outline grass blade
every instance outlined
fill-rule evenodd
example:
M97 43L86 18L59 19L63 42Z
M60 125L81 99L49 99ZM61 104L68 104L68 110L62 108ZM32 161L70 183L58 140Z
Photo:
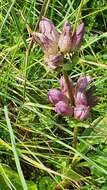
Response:
M15 143L15 139L14 135L10 121L8 114L7 106L4 106L4 111L7 124L7 126L9 130L11 140L12 148L14 156L17 169L20 179L20 180L22 184L23 190L28 190L25 180L23 174L20 164L19 158L17 152Z

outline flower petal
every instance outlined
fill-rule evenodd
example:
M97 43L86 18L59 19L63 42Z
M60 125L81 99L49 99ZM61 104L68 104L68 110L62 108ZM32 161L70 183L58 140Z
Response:
M51 103L55 105L56 104L60 101L64 101L64 102L68 103L68 100L67 99L60 90L56 89L51 89L48 94L48 99Z
M46 36L51 40L55 42L58 42L59 35L55 28L55 27L52 21L44 17L42 17L42 19L39 24L39 28L40 32Z
M60 49L61 52L65 53L69 53L71 50L71 26L69 22L67 21L65 21L63 26L62 31L59 37L59 40L58 45Z
M33 34L32 32L33 41L36 42L40 45L46 56L53 55L57 54L58 52L58 45L46 36L44 34L35 32Z
M90 107L89 106L79 105L80 106L76 106L74 109L74 118L77 119L82 120L86 120L89 116L90 111Z
M79 105L83 105L87 106L88 104L87 99L85 94L79 91L78 91L76 95L77 96L74 96L75 101L75 105L78 106Z
M69 105L69 104L64 101L59 101L55 106L55 110L59 115L66 116L72 116L73 114L73 112L74 108Z
M85 91L87 87L91 81L91 77L89 76L83 76L79 77L79 78L75 87L75 93L79 92L78 91L82 92L86 92Z
M81 44L82 38L83 40L84 30L84 23L81 23L78 27L76 31L71 38L72 46L72 51L79 47Z

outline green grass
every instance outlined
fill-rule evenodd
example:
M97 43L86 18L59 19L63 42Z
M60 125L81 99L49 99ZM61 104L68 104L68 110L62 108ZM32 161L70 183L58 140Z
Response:
M48 1L48 7L43 6L43 1L32 1L22 0L24 1L1 0L0 27L0 190L7 190L11 189L20 190L57 190L60 184L60 189L71 190L75 189L86 190L107 190L107 44L107 13L107 4L106 0L101 1L93 0L84 0L82 6L80 6L80 1L72 0L67 0L55 1L57 0ZM55 72L51 72L43 62L43 54L40 47L34 43L29 56L29 35L27 29L28 25L34 31L38 24L39 18L44 14L54 22L58 30L60 30L64 20L68 19L73 27L82 20L85 24L85 33L84 40L80 49L79 57L71 63L70 57L68 67L64 67L75 82L79 76L83 74L88 74L92 76L93 82L97 88L96 94L100 97L100 101L96 107L91 110L91 115L87 121L81 122L74 120L73 118L61 117L57 115L51 110L53 109L48 102L47 95L49 89L59 87L58 83L59 73ZM77 147L73 149L73 129L78 126Z

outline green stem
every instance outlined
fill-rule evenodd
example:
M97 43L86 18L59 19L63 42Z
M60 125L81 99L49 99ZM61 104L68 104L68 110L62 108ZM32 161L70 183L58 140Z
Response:
M77 142L77 136L78 130L78 126L74 127L73 142L73 146L72 144L73 148L76 148Z

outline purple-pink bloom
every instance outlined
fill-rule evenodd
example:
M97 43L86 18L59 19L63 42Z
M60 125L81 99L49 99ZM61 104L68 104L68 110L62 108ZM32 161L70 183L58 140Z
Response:
M90 111L90 107L88 106L81 105L77 105L74 109L74 118L77 119L82 120L86 120L89 116Z
M56 104L60 101L68 102L67 98L66 97L60 90L56 89L51 89L48 94L48 99L51 103L55 105Z
M72 46L72 51L78 48L79 47L80 47L83 37L84 33L84 23L81 23L78 27L76 31L76 33L75 31L71 38Z
M52 21L44 17L42 17L42 19L39 24L39 29L40 33L44 34L46 36L52 41L56 42L57 43L59 38L59 34L56 30L55 26Z
M73 114L73 112L74 108L70 106L67 102L63 101L59 101L55 106L55 110L59 115L66 116L72 116Z
M85 94L86 93L84 93L80 91L79 90L76 94L75 96L74 94L75 105L80 106L78 105L83 105L87 106L88 105L87 98Z
M67 21L65 21L63 25L61 33L59 37L58 45L59 47L61 52L65 53L69 53L71 50L71 37L72 33L71 30L71 26L69 22Z
M75 93L78 91L84 92L84 89L85 91L88 85L89 85L91 81L91 77L89 76L80 76L75 87Z
M89 116L91 108L95 106L98 102L99 98L98 97L93 95L93 94L95 91L95 86L91 86L91 87L87 89L87 88L91 81L91 77L89 76L81 76L78 80L76 85L74 86L71 80L69 79L66 81L64 77L65 76L61 76L60 81L60 90L56 89L53 89L49 91L48 97L49 101L54 105L54 110L59 114L63 116L75 116L73 117L79 120L86 120ZM72 106L71 104L69 96L70 93L72 93L73 97L72 101L73 99Z

